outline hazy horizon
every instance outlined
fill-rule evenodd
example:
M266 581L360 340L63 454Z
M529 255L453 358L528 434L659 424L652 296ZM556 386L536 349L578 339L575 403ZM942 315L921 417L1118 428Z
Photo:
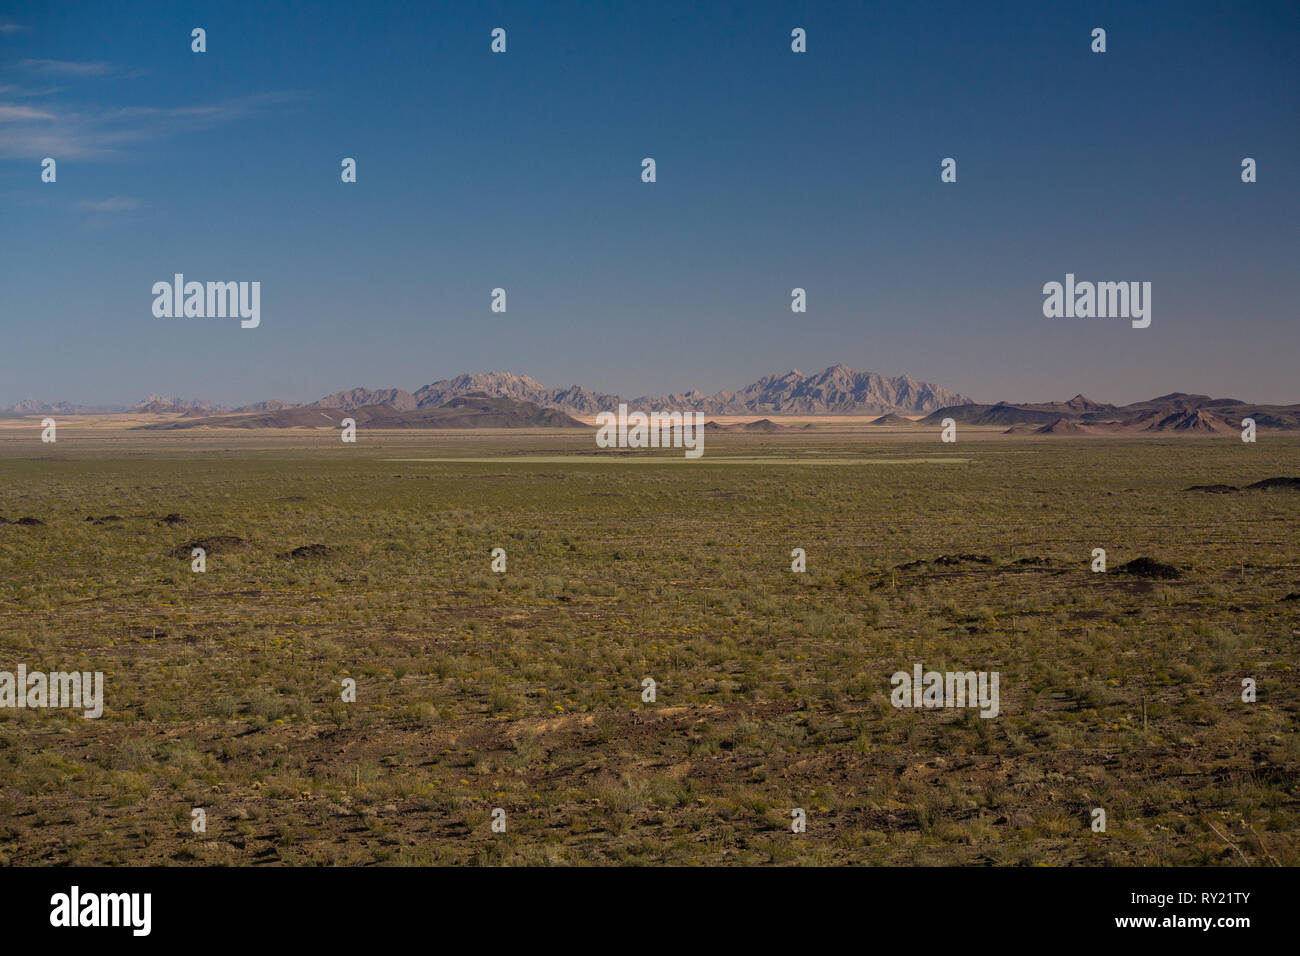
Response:
M464 371L412 385L387 383L346 385L303 398L291 398L279 394L224 401L205 395L169 394L152 390L132 398L120 401L85 401L40 395L28 395L9 400L0 395L0 407L13 406L33 398L46 404L64 403L89 407L129 408L154 397L192 402L208 402L218 406L233 408L277 400L299 405L310 404L334 394L361 389L373 391L397 389L413 394L425 386L438 382L454 380L464 375L510 374L532 379L547 388L585 387L590 391L617 395L630 399L696 391L710 396L722 392L737 392L755 382L747 382L718 389L665 389L636 394L624 389L594 389L582 382L545 382L527 373L501 369L493 369L479 372ZM1261 401L1250 395L1221 395L1190 388L1181 388L1119 401L1083 390L1045 398L1026 398L1003 395L995 397L972 396L950 388L977 404L995 404L999 402L1026 404L1067 401L1079 395L1098 402L1120 406L1153 399L1174 392L1206 395L1215 399L1231 398L1263 405L1300 405L1300 399L1289 401ZM818 375L841 363L812 370L793 367L768 373L758 378L780 377L791 372L798 372L806 376ZM948 387L943 382L932 382L902 373L896 375L873 369L860 369L849 366L854 372L874 372L888 378L909 377L920 383Z

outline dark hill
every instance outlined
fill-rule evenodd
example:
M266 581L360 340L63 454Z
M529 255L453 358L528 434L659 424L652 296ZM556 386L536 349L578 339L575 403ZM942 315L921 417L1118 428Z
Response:
M1184 393L1171 393L1161 397L1124 406L1103 405L1078 395L1067 402L1031 403L963 404L940 409L923 418L921 424L937 426L947 417L961 424L1009 427L1021 433L1032 429L1018 426L1043 426L1032 430L1039 434L1119 434L1145 431L1197 435L1239 435L1243 418L1253 418L1258 428L1273 430L1300 430L1300 405L1259 405Z
M386 405L368 405L346 410L337 407L305 406L241 415L226 415L186 419L140 426L147 430L171 430L200 427L219 428L338 428L346 417L354 419L358 426L383 429L434 428L464 429L476 428L547 427L589 427L560 411L542 408L532 403L478 393L459 396L436 408L402 410Z

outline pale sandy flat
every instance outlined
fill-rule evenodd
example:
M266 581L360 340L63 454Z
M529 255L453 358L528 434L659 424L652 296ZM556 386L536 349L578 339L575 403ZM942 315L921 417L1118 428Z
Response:
M705 421L711 421L723 425L744 424L766 419L780 425L797 427L806 424L847 425L859 425L868 424L878 418L881 414L859 415L797 415L787 416L752 413L741 415L711 415L706 413L703 417ZM575 419L589 425L596 426L597 413L583 414L568 413ZM903 416L912 421L917 421L924 416ZM648 411L648 409L629 408L630 411ZM892 427L903 428L907 426L898 425Z
M719 464L804 465L874 465L897 464L939 464L968 463L971 459L951 457L938 458L894 457L863 458L813 457L706 456L696 459L687 459L683 456L662 455L656 456L634 456L610 454L598 455L580 455L526 455L502 457L462 458L388 458L379 460L391 462L426 463L477 463L500 464L520 463L593 464L669 464L678 463L708 465Z

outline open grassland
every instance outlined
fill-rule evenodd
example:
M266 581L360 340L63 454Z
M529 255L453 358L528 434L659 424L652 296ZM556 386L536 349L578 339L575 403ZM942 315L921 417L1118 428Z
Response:
M590 432L364 434L348 447L333 433L153 433L61 426L56 445L41 445L36 428L0 426L0 670L101 670L106 675L105 714L95 721L68 710L0 709L0 864L375 864L478 863L1137 864L1300 864L1296 649L1300 623L1300 492L1286 489L1215 494L1183 489L1300 473L1300 439L1026 440L981 433L948 446L931 434L884 435L861 427L772 436L710 435L701 461L639 453L618 468L597 460ZM895 710L889 675L921 663L929 670L999 670L1002 713L988 721L969 710ZM1177 566L1182 577L1156 580L1118 571L1138 556ZM190 571L190 546L207 546L207 573ZM807 574L791 573L791 549L807 549ZM1095 547L1107 549L1109 572L1089 572ZM506 549L507 572L490 572L492 548ZM207 833L190 832L194 807L207 810ZM790 832L794 807L807 810L807 833ZM492 808L507 810L507 832L491 832ZM357 702L339 700L344 677L357 680ZM657 702L641 702L642 678L657 681ZM1242 678L1257 680L1258 701L1242 702ZM1095 807L1107 811L1107 833L1090 830Z

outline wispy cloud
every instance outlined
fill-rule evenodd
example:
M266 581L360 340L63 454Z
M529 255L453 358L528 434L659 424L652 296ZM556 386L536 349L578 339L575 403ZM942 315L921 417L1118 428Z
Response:
M0 104L0 122L8 122L28 120L55 119L54 114L24 106Z
M44 75L81 76L97 76L104 75L110 72L112 68L109 63L100 61L65 61L46 59L25 59L20 62L20 66L33 72Z
M140 200L128 197L113 197L103 200L81 200L76 204L77 208L85 211L97 213L111 213L127 211L139 208L142 204Z
M9 22L0 23L0 34L10 34L22 31L28 29L27 26Z
M106 159L120 156L130 143L159 139L236 121L307 97L304 93L287 91L252 95L211 104L177 107L128 107L96 112L51 112L10 104L0 104L0 123L5 124L0 139L0 158L42 158Z
M57 87L53 87L42 89L33 89L21 87L13 84L0 85L0 95L10 96L29 97L44 96L59 92L61 88Z
M104 113L103 118L107 121L153 120L164 123L189 121L200 123L226 122L247 117L270 107L292 103L306 98L306 93L287 91L256 94L211 104L177 107L124 107Z

